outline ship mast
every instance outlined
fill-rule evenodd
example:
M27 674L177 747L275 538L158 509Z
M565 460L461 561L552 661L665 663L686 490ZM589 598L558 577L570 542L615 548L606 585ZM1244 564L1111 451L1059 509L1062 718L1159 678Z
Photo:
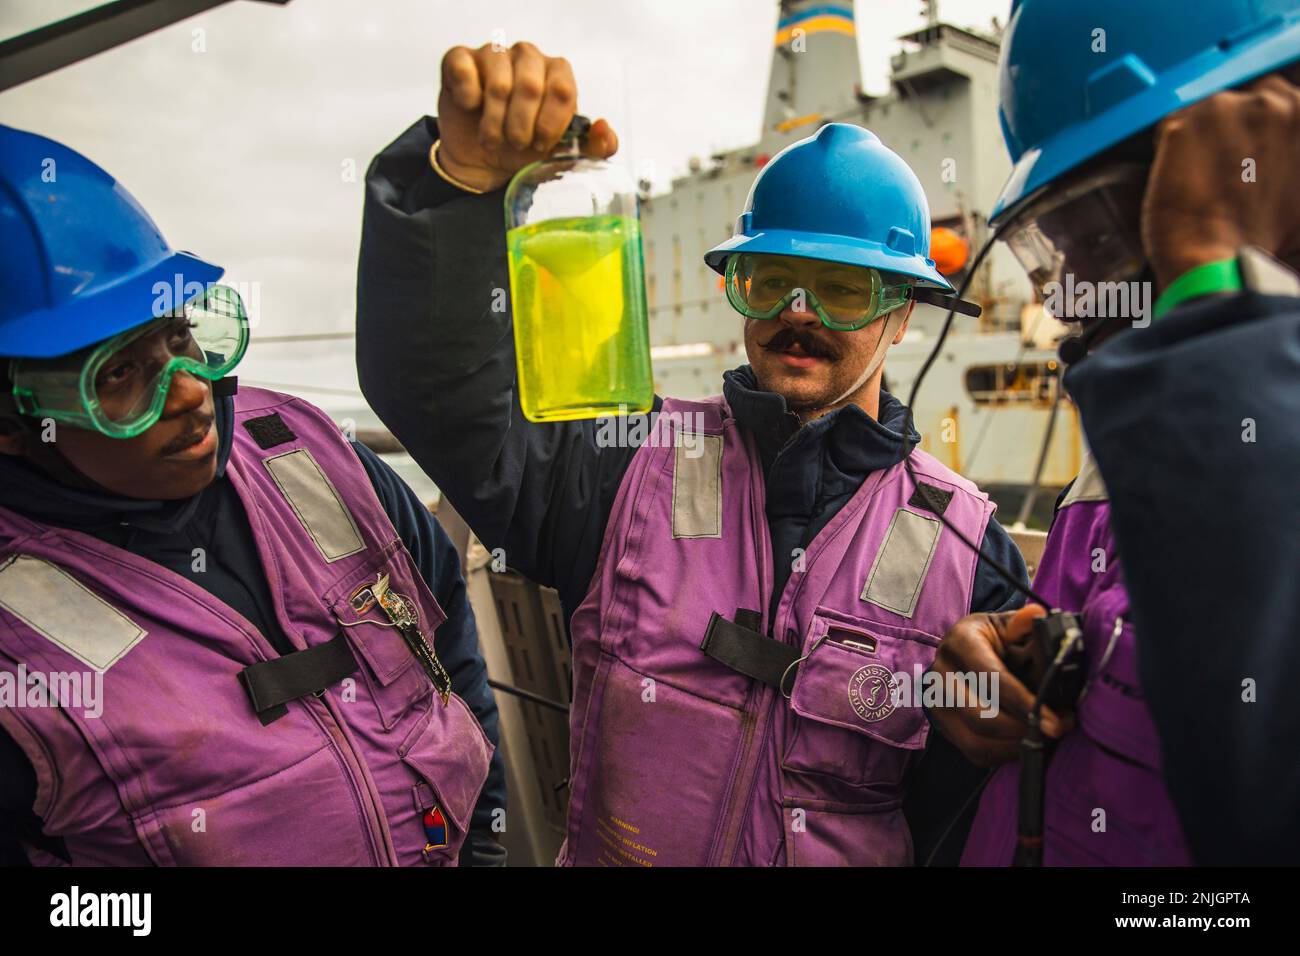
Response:
M852 0L781 0L772 57L760 149L769 153L813 133L826 118L844 114L854 108L860 83L860 71Z

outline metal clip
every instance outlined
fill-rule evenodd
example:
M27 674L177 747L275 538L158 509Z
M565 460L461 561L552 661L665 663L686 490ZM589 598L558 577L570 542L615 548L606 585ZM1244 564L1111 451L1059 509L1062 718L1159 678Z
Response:
M785 689L786 679L799 664L808 659L821 643L826 639L827 635L824 634L816 640L807 653L797 659L787 666L781 677L778 688L782 695L788 700L792 700L793 685L789 694Z
M354 603L365 594L371 596L388 619L388 623L375 621L370 623L396 628L430 680L444 705L448 704L452 690L452 682L449 674L437 656L432 643L421 631L418 610L411 598L390 589L390 576L386 573L380 573L374 584L353 596Z
M1108 663L1123 629L1124 621L1123 616L1116 616L1113 630L1100 662L1089 677L1079 695L1078 702L1080 705L1092 685L1092 677L1101 675Z

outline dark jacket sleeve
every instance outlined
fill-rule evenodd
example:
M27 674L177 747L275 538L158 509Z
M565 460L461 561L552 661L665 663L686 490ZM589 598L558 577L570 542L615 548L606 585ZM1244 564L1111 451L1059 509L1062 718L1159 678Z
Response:
M1011 585L995 570L988 560L981 558L977 565L975 579L972 591L971 612L994 612L1020 609L1026 601L1024 593ZM990 518L981 547L983 554L1006 570L1023 586L1028 586L1029 582L1026 564L1017 546L1003 527L995 519Z
M495 698L488 684L486 665L480 650L475 619L460 568L459 556L447 534L407 484L369 448L356 442L352 446L366 470L386 512L429 587L448 617L435 634L435 650L451 677L453 689L470 707L494 746L499 746L498 712ZM506 790L504 766L499 748L492 758L489 774L471 820L474 830L490 834L494 812L506 807Z
M436 121L425 117L376 157L368 170L357 292L357 360L360 384L369 403L489 549L503 548L505 563L537 582L555 587L570 614L585 595L594 570L613 500L635 448L597 446L594 421L536 424L524 419L516 395L516 363L511 320L502 191L473 196L445 183L428 165L428 152L436 136Z
M37 778L31 763L19 745L4 729L0 728L0 866L28 866L27 856L20 843L20 838L27 838L34 832L39 832L40 820L32 810L37 794Z
M1198 864L1295 863L1300 857L1300 719L1293 686L1300 667L1300 311L1297 298L1244 294L1190 302L1144 330L1131 330L1105 344L1066 375L1111 500L1111 517L1138 635L1139 673L1160 737L1167 783Z

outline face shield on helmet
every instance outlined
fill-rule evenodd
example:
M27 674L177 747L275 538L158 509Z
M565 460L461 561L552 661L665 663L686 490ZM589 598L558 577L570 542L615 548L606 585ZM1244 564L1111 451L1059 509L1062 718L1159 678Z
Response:
M825 327L838 331L855 331L906 305L912 298L912 285L871 268L781 255L741 253L728 257L725 272L725 287L728 300L735 310L750 319L773 320L795 301L806 311L815 313Z
M178 310L79 351L54 359L14 359L10 371L16 405L22 414L50 419L117 438L132 438L147 430L160 419L173 376L180 370L212 382L223 377L237 365L246 351L249 337L248 320L239 295L230 287L213 285Z
M1141 206L1149 169L1141 164L1117 164L1083 177L1061 189L1048 188L1038 199L1030 199L1024 209L1013 215L999 230L997 237L1005 241L1026 271L1040 298L1052 302L1052 284L1064 285L1068 276L1072 276L1075 284L1137 281L1147 267L1141 240Z

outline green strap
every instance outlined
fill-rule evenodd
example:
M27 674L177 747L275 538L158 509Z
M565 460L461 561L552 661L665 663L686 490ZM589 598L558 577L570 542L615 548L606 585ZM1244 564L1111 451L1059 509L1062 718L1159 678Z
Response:
M1241 291L1244 287L1237 259L1233 257L1203 264L1190 269L1172 282L1159 297L1154 307L1153 318L1158 319L1179 305L1189 300L1209 295Z

